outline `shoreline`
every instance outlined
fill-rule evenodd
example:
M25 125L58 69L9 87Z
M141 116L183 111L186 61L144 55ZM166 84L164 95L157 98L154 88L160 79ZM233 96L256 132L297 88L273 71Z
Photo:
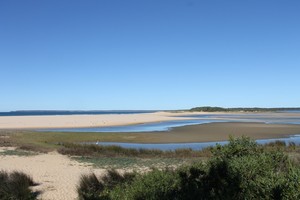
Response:
M300 135L300 125L288 124L271 124L251 122L214 122L210 123L195 125L188 125L180 127L175 127L168 131L137 132L132 132L114 133L114 136L121 136L114 141L99 141L102 142L131 143L134 144L140 143L141 144L174 144L195 143L218 142L228 141L229 136L238 137L245 136L249 137L254 140L267 139L273 139L288 138L294 135ZM97 134L111 134L111 132L82 132L80 133ZM67 133L78 133L76 132L64 132ZM126 138L132 138L132 141L131 141ZM147 142L149 141L153 143Z
M176 112L157 112L155 113L131 114L126 114L116 115L112 114L106 115L84 115L52 116L0 117L0 134L7 132L9 136L12 133L11 137L23 144L26 139L30 143L35 143L41 146L49 146L58 142L111 142L152 144L189 143L214 142L227 141L230 135L235 137L246 136L256 139L266 139L287 138L291 136L300 134L300 125L292 124L276 124L264 123L259 120L257 122L245 121L234 121L244 119L257 119L253 114L220 112L216 113L204 112ZM91 132L87 131L83 132L69 131L65 132L61 131L39 130L37 129L66 128L83 128L132 125L171 121L189 120L200 119L199 114L203 119L222 120L232 120L227 122L213 122L194 125L185 125L171 128L167 131L156 131L134 132L104 132ZM260 113L259 117L271 119L280 119L285 120L293 118L300 120L300 113ZM229 116L233 114L238 116Z
M226 120L226 115L233 115L250 116L254 114L257 115L263 115L267 116L271 118L276 117L288 118L289 117L300 117L300 113L279 113L271 112L253 113L231 112L188 112L184 111L176 112L166 112L158 111L160 112L148 113L122 114L107 114L85 115L51 115L29 116L0 116L0 130L29 130L58 128L93 128L98 127L121 126L163 122L169 121L192 120L196 118L194 116L204 115L204 117L208 115L211 116L216 116L216 118L210 118L213 119L221 119ZM217 118L218 115L225 115L221 118Z
M103 132L44 132L20 130L15 135L13 130L1 131L4 135L4 136L9 137L14 141L21 144L27 144L25 143L35 144L39 146L45 146L62 142L75 143L88 142L86 143L95 142L106 142L129 143L154 144L188 143L215 142L227 141L230 135L236 137L246 136L256 140L257 139L266 139L287 138L291 136L300 134L300 125L271 124L242 122L217 122L213 123L196 125L191 125L180 127L176 127L169 131L139 132L125 132L121 133Z
M177 127L169 132L174 136L178 136L177 140L178 139L185 139L181 137L187 136L186 141L194 142L198 143L203 142L215 142L228 141L229 136L237 137L246 136L256 140L259 139L265 139L288 138L294 135L300 134L300 125L288 124L272 124L252 122L214 122L212 123L203 124L197 125L192 125L181 127Z
M53 115L44 116L46 115L36 116L0 116L0 130L29 130L40 129L63 128L82 128L105 127L114 126L135 125L140 124L151 123L180 120L184 120L193 119L192 117L180 117L189 114L185 112L183 113L161 112L153 112L155 113L121 114L112 114L90 115L59 115L51 116ZM194 113L193 115L199 114Z

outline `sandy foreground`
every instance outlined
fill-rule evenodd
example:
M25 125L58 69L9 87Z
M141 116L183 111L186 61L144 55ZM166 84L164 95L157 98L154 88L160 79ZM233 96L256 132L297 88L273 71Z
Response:
M31 176L35 182L39 183L39 185L34 187L34 190L38 190L43 192L39 195L39 199L48 200L52 200L56 199L63 200L73 200L77 198L76 186L79 182L80 176L83 174L87 174L93 172L97 175L101 176L105 173L105 169L94 169L89 165L80 163L69 158L56 152L52 152L47 154L41 154L33 156L0 156L0 170L4 170L10 172L15 170L23 172ZM7 147L0 147L0 151L3 151L7 149Z
M98 127L111 126L124 125L144 123L154 122L158 122L174 120L188 119L186 118L177 117L181 115L186 115L186 113L178 113L158 112L155 113L131 114L114 114L92 115L68 115L46 116L0 116L0 129L24 129L47 128L68 128L91 127Z

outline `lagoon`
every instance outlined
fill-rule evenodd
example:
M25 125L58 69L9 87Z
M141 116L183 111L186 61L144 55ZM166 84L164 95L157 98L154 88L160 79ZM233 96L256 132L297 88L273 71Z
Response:
M186 116L187 120L176 120L160 122L139 124L132 125L116 126L99 127L77 128L61 128L43 129L38 131L71 132L113 132L117 133L122 132L126 133L127 132L145 132L168 131L173 128L192 125L197 125L210 123L223 122L245 122L254 123L277 124L300 124L300 116L287 116L264 114L202 114L200 115L190 115L180 116L181 118Z
M134 143L130 143L110 142L97 142L92 144L94 144L108 146L116 145L114 146L120 146L124 148L143 149L156 149L166 151L170 150L172 151L178 149L184 149L201 150L208 147L212 147L218 145L216 144L224 145L228 143L228 141L220 141L216 142L211 142L191 143L175 143L155 144ZM280 141L285 142L287 145L292 142L299 146L300 142L300 134L298 135L294 135L287 138L266 139L260 139L255 141L259 144L266 144L271 142Z

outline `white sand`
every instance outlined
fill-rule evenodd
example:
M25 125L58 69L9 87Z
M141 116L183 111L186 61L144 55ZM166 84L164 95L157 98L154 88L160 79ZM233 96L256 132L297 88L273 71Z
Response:
M105 169L94 169L90 166L80 163L76 161L72 160L66 156L58 154L57 152L53 152L46 154L42 154L34 156L0 156L0 170L4 170L10 172L15 170L23 172L29 175L33 178L35 182L40 183L40 185L34 187L34 190L39 190L43 193L39 195L39 199L48 200L52 200L56 199L63 200L73 200L77 198L76 186L79 182L80 176L92 172L99 176L105 173ZM6 148L0 146L0 151L2 151Z
M47 128L68 128L91 127L97 127L110 126L123 125L144 123L166 121L173 120L188 119L186 118L174 117L179 115L179 116L184 114L182 113L155 112L157 113L133 114L115 114L93 115L68 115L46 116L0 116L0 129L24 129Z
M212 113L202 112L157 112L153 113L131 114L114 114L92 115L67 115L45 116L0 116L0 129L27 129L50 128L69 128L92 127L98 127L113 126L146 123L168 121L173 120L177 120L190 119L186 117L179 117L185 115L216 115L220 114L225 115L221 119L226 120L226 115L235 114L243 115L247 116L249 113L228 113L216 112ZM279 117L283 119L291 117L300 117L300 113L256 113L268 117Z

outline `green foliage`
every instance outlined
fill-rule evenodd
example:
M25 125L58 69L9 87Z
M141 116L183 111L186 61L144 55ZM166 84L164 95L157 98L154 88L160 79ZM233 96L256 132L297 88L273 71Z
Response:
M89 175L82 175L80 179L80 183L77 189L78 195L79 195L79 199L91 200L95 200L100 199L99 194L104 190L104 186L98 179L95 175L96 174L91 174Z
M234 138L230 136L229 141L230 142L226 145L222 146L218 144L212 150L212 151L214 158L227 159L238 157L241 157L251 155L255 155L261 153L263 150L263 148L258 146L258 145L255 141L250 139L250 138L242 136L240 139L234 139Z
M13 156L28 156L37 155L37 153L35 152L30 151L26 151L19 149L15 149L17 150L5 150L1 152L0 151L0 155Z
M155 167L161 169L168 167L168 166L175 167L181 166L194 163L195 162L203 160L204 159L200 157L198 158L167 158L161 157L147 158L125 157L89 157L85 156L81 157L76 156L71 158L74 159L79 162L86 163L88 163L92 165L96 168L109 169L113 168L118 169L125 169L136 170L138 171L145 168L153 168Z
M249 138L244 137L240 138L230 138L229 144L222 146L217 146L212 149L213 157L205 163L200 162L174 170L155 170L143 175L138 175L126 182L118 179L119 175L113 174L117 178L102 179L102 183L107 185L104 190L98 192L98 196L105 196L106 199L116 199L139 200L144 199L148 200L157 199L184 199L188 200L197 199L219 200L228 199L246 200L255 199L300 199L300 168L290 160L280 149L259 145ZM275 142L275 147L284 145ZM112 183L111 179L115 180Z
M205 112L226 112L227 110L226 108L218 107L214 107L206 106L204 107L197 107L190 109L190 111L194 111Z
M158 199L163 200L173 199L177 199L177 194L179 189L178 186L179 186L178 181L179 181L178 174L172 171L168 170L162 171L158 170L154 170L150 173L139 177L134 180L131 184L126 187L122 195L116 195L119 197L124 196L124 199L133 199L140 200L145 199L154 200ZM115 193L111 196L114 197Z
M0 199L3 200L35 200L38 193L35 193L31 191L30 186L34 186L35 184L32 179L32 178L25 174L24 173L15 171L16 172L9 173L2 171L0 171Z

